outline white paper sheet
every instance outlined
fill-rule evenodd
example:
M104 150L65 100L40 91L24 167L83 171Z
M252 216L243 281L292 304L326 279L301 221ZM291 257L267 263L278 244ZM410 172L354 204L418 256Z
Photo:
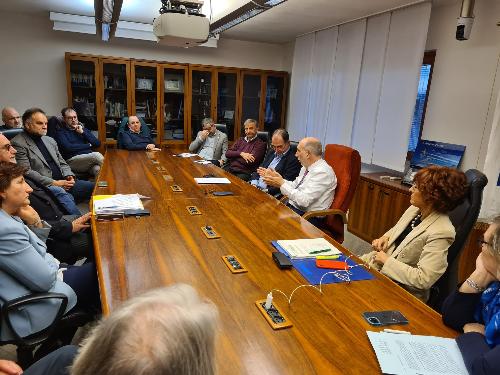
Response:
M108 198L101 199L97 199L93 201L94 209L94 214L115 213L122 212L127 209L144 209L143 205L138 194L118 194L112 196Z
M187 158L197 156L197 154L187 153L182 153L175 155L175 154L173 155L178 157Z
M454 339L430 336L408 335L380 332L367 331L368 337L375 352L382 371L384 374L407 375L468 375L463 359L457 344Z
M288 254L290 258L294 259L305 258L313 258L319 255L324 256L330 255L341 254L340 250L323 238L316 238L312 239L284 240L278 240L277 242L284 251Z
M212 164L210 161L206 160L202 160L204 159L200 160L195 160L194 163L203 164L203 165Z
M195 181L199 184L229 184L231 183L229 179L225 178L194 178Z

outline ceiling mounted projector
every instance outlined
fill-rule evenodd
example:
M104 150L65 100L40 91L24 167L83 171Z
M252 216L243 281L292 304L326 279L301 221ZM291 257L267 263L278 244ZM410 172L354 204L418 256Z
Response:
M204 43L208 40L210 23L208 19L201 12L201 8L203 4L203 0L161 0L162 6L160 9L160 16L154 19L153 26L153 32L156 37L158 42L169 46L186 47L197 46Z

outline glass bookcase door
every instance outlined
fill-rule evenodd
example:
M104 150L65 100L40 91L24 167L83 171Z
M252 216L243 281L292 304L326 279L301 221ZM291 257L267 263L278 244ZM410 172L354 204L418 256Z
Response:
M72 106L77 113L80 122L97 135L98 127L98 123L96 115L96 68L96 62L92 61L78 60L70 60L70 77Z
M237 72L218 72L217 117L215 121L221 124L225 124L227 128L227 135L229 140L234 140L235 136L235 121L237 86Z
M192 139L196 138L197 134L201 129L201 123L204 118L211 117L211 109L212 101L211 93L212 83L212 71L204 71L192 70L192 100L191 119Z
M163 74L164 80L163 107L163 140L172 141L185 141L187 137L185 133L185 90L186 86L185 77L185 69L168 68L164 68Z
M260 104L261 94L261 75L249 74L243 73L243 83L242 106L242 112L240 128L240 136L244 136L244 122L250 118L255 120L259 123Z
M270 135L277 129L284 126L282 123L283 106L285 78L282 76L273 76L269 75L266 79L266 94L264 106L264 130L269 132Z
M135 89L134 103L135 105L134 112L136 116L143 119L150 131L152 138L156 140L158 131L157 124L157 70L156 66L146 66L134 65L135 73L135 83L134 81Z
M123 117L128 115L128 102L127 71L127 63L117 63L103 62L103 80L104 102L104 122L106 130L106 140L108 141L117 139L117 133Z

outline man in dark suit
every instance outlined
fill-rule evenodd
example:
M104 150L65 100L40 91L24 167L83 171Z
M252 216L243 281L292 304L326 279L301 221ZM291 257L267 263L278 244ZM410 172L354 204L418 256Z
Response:
M47 119L44 112L40 109L36 108L32 108L25 111L22 117L25 131L19 134L12 139L12 145L17 149L16 159L18 164L28 168L26 175L35 180L48 187L53 186L58 186L69 192L73 196L77 202L89 200L94 187L94 183L86 180L76 180L73 172L60 153L56 142L53 138L46 136L47 130Z
M280 195L280 189L276 187L266 185L261 176L265 174L268 168L273 169L282 175L287 180L293 181L298 175L301 169L301 165L294 152L290 149L289 133L285 130L280 128L275 131L272 136L271 149L266 156L263 162L256 172L251 175L251 184L258 187L260 189L266 191L271 195L276 196Z

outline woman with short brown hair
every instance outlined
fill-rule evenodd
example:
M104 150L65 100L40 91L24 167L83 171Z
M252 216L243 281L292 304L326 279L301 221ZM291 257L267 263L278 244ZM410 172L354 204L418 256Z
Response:
M372 242L373 251L360 257L366 262L399 284L420 299L427 302L430 288L447 269L447 252L455 237L455 229L447 214L451 210L461 203L468 190L467 178L463 172L451 168L432 166L421 170L415 175L414 184L411 188L410 206L402 216L398 222L381 237Z

